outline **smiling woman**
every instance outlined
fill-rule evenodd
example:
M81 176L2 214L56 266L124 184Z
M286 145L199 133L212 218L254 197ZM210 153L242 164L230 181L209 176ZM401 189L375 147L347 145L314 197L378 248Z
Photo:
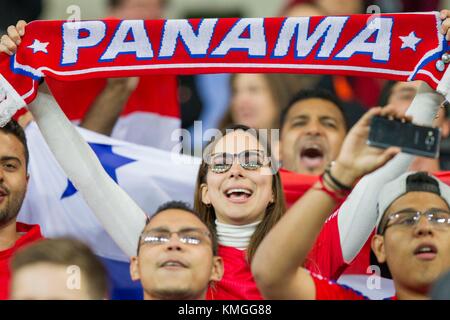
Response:
M222 279L209 289L207 299L232 299L253 300L262 299L251 272L249 261L264 237L280 218L284 211L284 200L279 173L275 170L276 166L268 160L272 157L270 146L266 145L261 132L241 126L227 131L225 135L208 145L206 155L215 155L214 161L204 161L199 171L195 201L195 208L205 223L219 239L218 255L223 261L225 273ZM36 101L29 108L40 127L43 128L44 136L51 141L52 150L74 184L90 205L104 227L122 249L131 257L135 256L139 241L139 236L146 224L146 215L138 206L106 173L93 152L62 112L53 97L40 93ZM73 148L63 148L67 141L73 141ZM54 133L58 131L58 139L49 139ZM180 227L168 230L179 232ZM79 172L83 162L84 171ZM237 155L238 160L239 164L235 161Z
M244 126L234 126L229 129L223 130L221 138L213 140L206 148L204 158L199 170L194 205L195 209L199 212L204 222L217 234L219 242L219 256L223 257L225 273L223 277L209 293L209 298L220 299L262 299L252 276L249 263L259 245L265 236L281 217L285 210L285 205L280 176L270 159L272 155L270 146L257 131Z

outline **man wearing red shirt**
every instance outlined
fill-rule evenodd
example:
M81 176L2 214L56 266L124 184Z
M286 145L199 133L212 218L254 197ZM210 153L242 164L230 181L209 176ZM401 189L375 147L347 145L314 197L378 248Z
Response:
M372 240L372 248L379 262L386 263L393 277L396 294L392 299L426 299L432 284L444 273L450 269L450 256L449 252L450 240L450 188L436 178L423 172L418 173L408 173L384 186L379 198L379 217L377 223L376 233ZM358 292L312 275L316 288L316 299L320 300L329 299L339 300L344 299L367 299Z
M26 192L28 180L27 167L29 155L25 135L22 128L13 119L3 128L0 127L0 300L7 299L10 277L9 261L18 248L42 238L39 226L35 225L26 225L21 223L17 223L16 219L22 204Z
M433 283L450 268L450 188L436 178L423 172L407 173L386 184L381 191L378 201L378 217L376 234L372 240L372 248L377 257L379 263L387 263L393 278L396 294L393 299L425 299ZM312 189L296 204L305 210L303 214L298 211L296 215L286 215L265 239L258 250L252 266L257 284L265 297L274 299L287 298L291 299L344 300L368 299L360 293L347 287L336 284L297 266L304 260L307 251L292 242L294 233L287 229L300 225L313 234L320 229L320 225L314 225L315 215L322 205L317 200L327 201L326 196L321 190ZM274 260L270 258L274 251L279 253L283 246L284 259ZM295 238L299 239L297 243L308 242L305 238L301 237L295 231ZM262 260L267 262L261 265Z

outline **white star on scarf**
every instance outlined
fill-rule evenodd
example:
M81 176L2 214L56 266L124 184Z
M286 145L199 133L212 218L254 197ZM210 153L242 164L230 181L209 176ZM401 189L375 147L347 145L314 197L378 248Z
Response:
M39 40L35 39L32 45L28 46L27 48L33 49L33 52L34 54L38 52L43 52L47 54L48 53L47 48L49 42L40 42Z
M422 41L422 39L417 37L414 31L407 36L400 36L400 40L401 39L403 43L402 44L401 49L409 48L413 50L414 51L416 51L416 47L418 43Z

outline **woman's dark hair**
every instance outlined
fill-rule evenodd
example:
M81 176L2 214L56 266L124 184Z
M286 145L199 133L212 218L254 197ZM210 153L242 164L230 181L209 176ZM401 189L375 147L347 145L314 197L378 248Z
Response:
M247 259L251 262L256 250L266 235L281 218L286 211L284 194L281 181L280 175L277 170L273 175L272 184L272 191L274 195L274 202L269 204L266 209L263 219L256 229L250 240L249 246L247 249ZM207 183L207 176L209 172L209 167L205 160L207 155L203 155L203 160L200 166L197 178L194 200L194 210L198 211L201 218L206 224L216 235L216 227L215 222L216 218L216 214L213 206L205 205L202 200L202 191L203 185ZM255 130L243 125L236 125L222 130L220 137L223 137L227 134L238 130L252 134L263 146L267 146L266 154L272 156L270 146L259 133L259 130ZM209 142L205 148L206 152L213 150L215 145L221 140L216 138Z

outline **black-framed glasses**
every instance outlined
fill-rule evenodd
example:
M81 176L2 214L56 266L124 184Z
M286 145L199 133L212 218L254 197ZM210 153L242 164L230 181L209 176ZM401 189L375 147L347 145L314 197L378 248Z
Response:
M411 227L417 225L423 215L434 228L443 229L450 226L450 212L442 209L431 209L424 212L413 210L403 210L392 214L388 217L383 229L379 231L382 236L390 226L394 226Z
M176 231L163 230L159 229L148 230L144 232L141 237L141 244L157 245L161 245L169 242L173 234L176 234L179 241L184 244L191 245L200 245L208 240L212 240L211 232L199 229L193 228L184 230Z
M215 153L206 158L206 162L211 169L212 172L217 173L224 173L228 171L232 166L236 158L237 158L240 165L243 169L248 170L256 170L270 163L269 159L266 155L264 151L258 150L246 150L237 154L225 153L227 152L219 153Z

